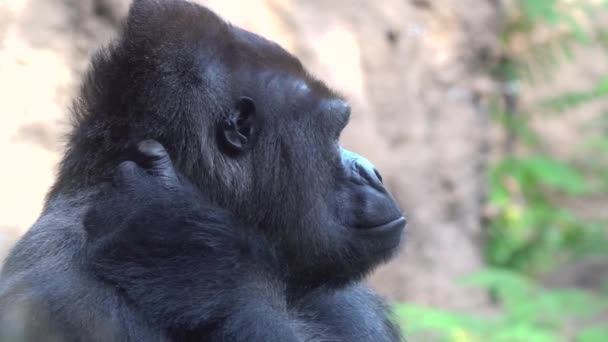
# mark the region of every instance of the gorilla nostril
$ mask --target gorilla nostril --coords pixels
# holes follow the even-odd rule
[[[374,168],[374,172],[376,176],[381,183],[383,183],[383,179],[379,172],[375,169]]]

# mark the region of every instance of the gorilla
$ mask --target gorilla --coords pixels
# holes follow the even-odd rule
[[[393,255],[398,248],[405,225],[403,214],[383,185],[380,175],[366,159],[340,147],[338,140],[350,117],[350,107],[344,99],[306,72],[299,60],[271,41],[227,23],[202,6],[183,0],[134,0],[120,38],[95,56],[73,109],[73,126],[54,186],[50,190],[41,216],[11,251],[2,270],[0,284],[0,341],[400,341],[400,335],[383,301],[361,283],[366,274]]]

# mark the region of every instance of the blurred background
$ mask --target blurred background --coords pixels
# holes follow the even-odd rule
[[[607,342],[608,334],[608,0],[247,0],[200,0],[232,22],[276,41],[303,60],[312,72],[352,100],[352,122],[343,134],[342,144],[372,160],[410,218],[407,239],[400,256],[374,273],[370,283],[393,303],[395,315],[411,341],[546,341]],[[91,54],[110,40],[120,27],[130,0],[0,0],[0,247],[0,259],[37,217],[62,152],[62,137],[67,130],[69,107]]]

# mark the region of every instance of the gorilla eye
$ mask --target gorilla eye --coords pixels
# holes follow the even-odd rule
[[[256,110],[254,101],[248,97],[241,97],[237,102],[235,107],[222,122],[218,133],[219,143],[222,150],[231,154],[239,154],[251,145],[252,138],[255,133]]]

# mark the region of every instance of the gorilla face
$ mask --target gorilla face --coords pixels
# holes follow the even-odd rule
[[[231,89],[236,105],[218,123],[217,135],[218,150],[250,174],[244,177],[253,180],[250,190],[236,196],[246,200],[240,213],[268,213],[264,216],[250,221],[285,245],[284,250],[294,271],[293,283],[313,286],[328,282],[339,285],[362,276],[375,265],[392,255],[399,243],[405,220],[395,201],[385,189],[379,174],[368,160],[339,146],[338,139],[350,116],[350,107],[347,102],[320,82],[310,77],[295,58],[275,45],[251,33],[235,28],[230,28],[230,37],[241,44],[239,58],[232,57],[233,65],[226,65],[227,70],[238,70],[239,81]],[[275,51],[264,57],[264,63],[258,63],[259,51]],[[236,197],[231,202],[240,202]]]
[[[338,139],[350,116],[350,108],[346,101],[306,72],[298,60],[276,44],[254,34],[227,24],[210,11],[192,3],[176,0],[163,1],[136,0],[131,10],[123,38],[112,51],[113,55],[93,62],[98,80],[85,83],[85,108],[79,108],[81,129],[75,129],[85,142],[76,145],[93,153],[104,146],[124,146],[143,139],[156,139],[166,146],[179,171],[193,183],[215,203],[228,209],[246,224],[275,241],[287,261],[293,285],[309,287],[325,284],[340,284],[357,279],[394,252],[399,243],[405,220],[395,201],[384,188],[380,176],[368,160],[340,147]],[[121,151],[105,151],[107,158],[90,162],[90,169],[112,169],[113,165],[103,165],[104,161],[113,160]],[[70,157],[64,163],[65,182],[69,182]],[[101,101],[86,101],[87,92],[94,99],[105,99]],[[97,85],[87,90],[87,84]]]

